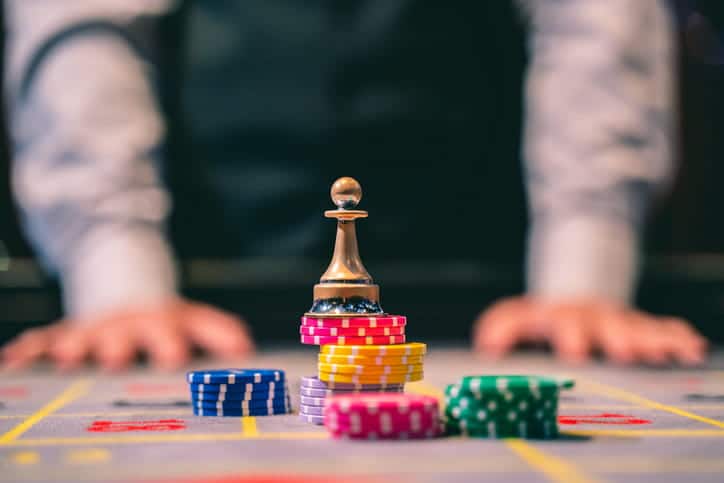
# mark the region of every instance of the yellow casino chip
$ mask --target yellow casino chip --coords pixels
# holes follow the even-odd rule
[[[319,379],[328,383],[347,383],[364,385],[365,384],[383,385],[386,384],[397,384],[422,380],[424,376],[422,372],[407,374],[391,374],[369,375],[343,374],[334,374],[323,372],[319,372]]]
[[[318,363],[318,371],[333,374],[346,374],[369,375],[400,374],[410,374],[423,372],[423,365],[419,364],[397,365],[371,366],[344,364],[334,364]]]
[[[410,364],[422,364],[424,359],[424,355],[398,356],[375,356],[353,355],[344,355],[318,354],[318,362],[330,364],[351,364],[367,366],[403,365]]]
[[[412,343],[381,345],[322,345],[320,351],[323,354],[338,355],[360,355],[370,357],[383,356],[381,357],[392,356],[407,356],[416,355],[421,356],[426,353],[426,344],[417,342],[410,342]]]

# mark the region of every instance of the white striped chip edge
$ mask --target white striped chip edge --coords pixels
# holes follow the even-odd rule
[[[255,392],[255,383],[243,383],[244,390],[242,391],[236,386],[241,386],[241,384],[236,384],[231,387],[231,384],[224,383],[220,384],[212,384],[206,383],[204,384],[197,384],[197,392],[202,393],[209,391],[205,391],[205,386],[209,385],[214,386],[215,391],[211,391],[213,393],[242,392],[246,395]],[[268,391],[270,394],[276,391],[276,382],[269,382],[269,389]],[[288,392],[288,386],[285,381],[284,387]],[[216,389],[218,385],[218,392]]]

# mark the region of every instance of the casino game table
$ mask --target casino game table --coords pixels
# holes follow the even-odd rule
[[[112,375],[94,370],[64,375],[43,367],[21,373],[3,373],[0,378],[0,481],[257,482],[387,482],[405,481],[426,482],[533,481],[574,482],[716,482],[724,481],[724,355],[716,350],[706,366],[695,370],[616,367],[599,361],[578,368],[562,365],[544,353],[523,352],[497,362],[481,360],[464,346],[428,341],[424,380],[406,385],[406,391],[441,397],[443,388],[466,374],[535,374],[575,379],[575,388],[561,393],[558,412],[559,438],[550,440],[508,439],[478,439],[455,436],[415,441],[360,441],[332,439],[325,428],[303,422],[295,413],[299,406],[299,382],[302,376],[316,373],[316,347],[291,346],[262,347],[254,359],[232,363],[198,359],[190,369],[233,367],[267,367],[285,370],[292,398],[293,414],[249,417],[194,417],[184,370],[167,374],[140,366],[122,374]]]
[[[291,261],[231,266],[235,278],[225,280],[228,288],[255,279],[258,296],[234,296],[254,328],[262,349],[252,359],[230,363],[201,359],[178,373],[158,372],[141,365],[121,375],[91,370],[66,375],[42,366],[24,373],[0,373],[0,481],[227,482],[477,482],[481,481],[632,482],[724,481],[724,352],[714,350],[706,365],[695,370],[675,368],[616,367],[597,360],[578,367],[563,366],[545,352],[522,352],[496,362],[482,359],[470,352],[469,343],[442,343],[442,336],[463,340],[475,313],[467,308],[484,306],[479,290],[487,280],[506,281],[504,274],[476,270],[476,264],[458,264],[439,271],[429,263],[398,271],[398,287],[390,267],[374,267],[374,282],[359,257],[354,221],[368,214],[355,208],[361,197],[360,185],[352,178],[341,178],[332,186],[331,197],[338,209],[325,211],[325,217],[337,218],[337,232],[332,260],[320,279],[318,266],[308,271]],[[317,352],[372,350],[388,354],[404,349],[402,342],[425,342],[424,362],[412,364],[404,391],[434,399],[447,417],[460,401],[457,393],[447,400],[444,391],[467,375],[504,375],[507,382],[515,375],[547,376],[567,389],[554,394],[559,407],[543,416],[545,438],[486,438],[445,434],[425,439],[385,440],[375,437],[362,440],[329,436],[331,401],[324,401],[324,426],[314,425],[295,412],[301,408],[300,383],[315,375],[345,379],[359,374],[337,373],[336,361],[321,361]],[[285,394],[282,412],[272,400],[274,416],[240,408],[231,416],[224,404],[209,410],[194,384],[213,384],[211,369],[253,368],[252,377],[263,377],[258,369],[273,369],[265,374],[279,382],[280,370],[289,389],[291,411]],[[203,290],[220,277],[219,265],[207,261],[187,268],[184,278]],[[385,306],[403,309],[403,314],[381,310],[378,281],[385,281]],[[305,283],[304,292],[274,282],[288,283],[293,275]],[[501,293],[487,292],[491,299],[520,290],[500,284]],[[368,332],[347,336],[351,324]],[[282,344],[283,334],[296,338],[296,343]],[[557,425],[557,437],[549,438],[549,425]],[[438,422],[434,411],[425,414],[432,425]],[[424,285],[425,273],[438,285]],[[200,370],[199,379],[185,370]],[[309,284],[318,279],[309,298]],[[273,333],[275,346],[265,336]],[[548,403],[554,397],[540,393]]]

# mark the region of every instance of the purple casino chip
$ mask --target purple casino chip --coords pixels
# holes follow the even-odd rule
[[[300,412],[299,417],[300,419],[308,423],[319,425],[323,425],[324,423],[324,416],[312,415],[301,413]]]
[[[319,380],[317,376],[303,376],[301,379],[301,387],[310,388],[322,389],[326,389],[328,385],[324,382]]]
[[[386,384],[366,384],[344,383],[329,383],[319,380],[317,376],[304,376],[301,380],[301,387],[309,389],[327,389],[344,392],[357,392],[368,391],[375,392],[379,391],[384,392],[402,392],[404,389],[404,383]]]
[[[300,389],[300,395],[303,396],[308,397],[323,398],[334,395],[333,390],[302,387]]]
[[[302,395],[301,397],[300,395],[300,400],[301,404],[303,404],[307,406],[315,406],[319,407],[324,406],[325,400],[324,396],[320,398],[318,397],[314,397],[306,396]]]
[[[399,393],[404,391],[404,386],[400,385],[395,387],[388,387],[384,389],[361,389],[351,390],[329,389],[322,389],[302,387],[300,389],[300,395],[310,397],[315,397],[319,398],[330,397],[336,395],[354,393],[376,392]]]
[[[300,408],[299,410],[301,414],[308,415],[319,416],[323,416],[324,412],[324,406],[308,406],[300,403]]]

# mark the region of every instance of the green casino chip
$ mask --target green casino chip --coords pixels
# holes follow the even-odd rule
[[[470,407],[479,407],[488,408],[492,411],[499,409],[515,409],[523,412],[526,411],[539,408],[548,409],[555,408],[558,403],[558,394],[536,396],[517,394],[507,392],[505,393],[485,395],[480,397],[468,396],[464,395],[455,397],[449,396],[445,396],[445,402],[446,406],[455,406],[464,409]]]
[[[447,397],[454,398],[462,397],[479,398],[497,396],[504,396],[509,399],[525,397],[533,399],[539,399],[545,397],[555,397],[559,394],[559,389],[555,387],[535,388],[531,389],[525,388],[517,388],[513,389],[492,387],[478,388],[473,391],[466,389],[460,384],[451,384],[446,387],[445,394]]]
[[[465,376],[460,383],[447,386],[445,392],[445,408],[446,428],[449,434],[460,434],[474,437],[497,438],[515,437],[530,438],[554,438],[558,435],[557,420],[558,394],[560,389],[573,387],[573,381],[537,376],[508,375],[504,376]]]
[[[446,398],[445,414],[450,418],[457,419],[465,419],[469,421],[485,421],[507,419],[509,414],[515,414],[521,419],[534,419],[555,418],[557,411],[557,398],[552,396],[539,399],[520,397],[515,397],[509,400],[505,396],[498,395],[479,399],[463,396],[456,398]]]
[[[574,387],[574,381],[569,379],[558,379],[542,376],[512,375],[483,375],[479,376],[466,376],[461,379],[459,386],[459,393],[479,396],[484,394],[497,393],[529,394],[534,396],[548,394],[557,394],[560,389],[568,389]],[[457,394],[448,394],[454,396]]]

